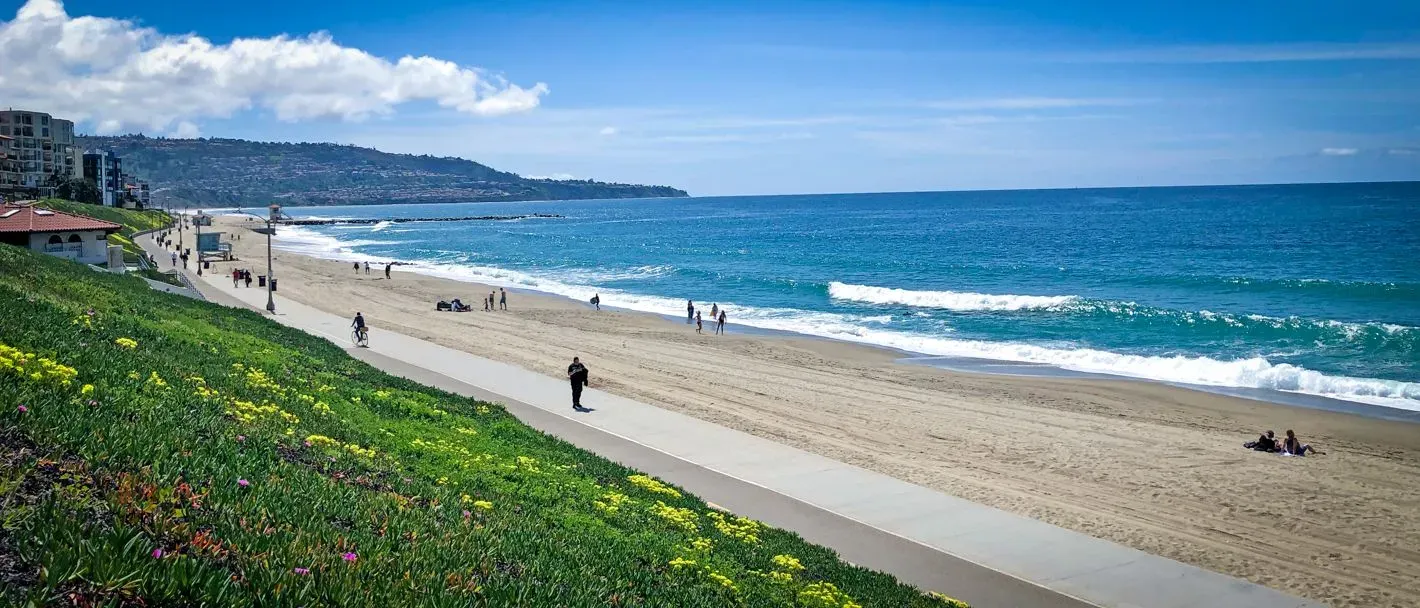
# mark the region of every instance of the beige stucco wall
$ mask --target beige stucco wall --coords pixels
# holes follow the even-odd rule
[[[107,262],[107,246],[106,233],[102,231],[91,230],[89,231],[77,231],[34,233],[30,234],[30,248],[34,251],[40,252],[88,264],[103,264]],[[52,235],[58,235],[64,244],[54,246],[56,250],[50,250],[49,240]],[[75,244],[69,242],[71,235],[79,235],[81,239],[77,247],[70,247]]]

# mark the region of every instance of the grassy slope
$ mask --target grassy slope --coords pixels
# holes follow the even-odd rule
[[[134,233],[165,227],[171,223],[166,213],[156,210],[133,210],[95,205],[55,198],[39,201],[39,206],[64,212],[82,215],[123,225],[124,229],[117,233],[117,237],[110,235],[111,243],[123,245],[126,260],[133,261],[144,254],[141,247],[131,241]]]
[[[59,595],[95,603],[131,599],[159,605],[450,606],[939,606],[946,605],[886,576],[844,564],[831,552],[788,533],[710,511],[702,501],[531,429],[496,407],[382,374],[326,342],[246,312],[154,292],[132,278],[96,273],[60,260],[0,245],[0,309],[26,311],[0,325],[0,595],[11,601],[55,602]],[[4,345],[50,358],[78,372],[68,387],[31,360],[22,374]]]

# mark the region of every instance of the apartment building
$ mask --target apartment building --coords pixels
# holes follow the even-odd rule
[[[95,184],[101,195],[101,203],[105,206],[123,206],[127,191],[122,170],[121,158],[106,150],[94,150],[83,153],[82,158],[82,174],[84,178]]]
[[[0,111],[0,135],[9,139],[0,141],[12,170],[0,177],[0,184],[12,188],[44,189],[59,181],[75,176],[78,166],[74,144],[74,122],[55,118],[47,113],[8,109]]]

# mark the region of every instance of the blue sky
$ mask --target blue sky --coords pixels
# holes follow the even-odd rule
[[[425,55],[485,71],[525,90],[544,82],[547,91],[527,94],[515,112],[461,111],[430,99],[407,99],[365,115],[281,110],[258,103],[218,113],[180,107],[150,124],[185,124],[182,133],[254,139],[354,143],[389,151],[459,156],[523,174],[676,185],[696,195],[1420,179],[1420,2],[1281,3],[1018,2],[1003,8],[992,3],[790,2],[675,4],[660,2],[584,2],[460,3],[435,0],[204,3],[134,0],[121,3],[72,0],[62,6],[67,15],[115,18],[168,35],[194,33],[217,45],[247,39],[328,31],[335,43],[387,59]],[[106,117],[98,111],[88,119],[90,131]],[[320,96],[301,98],[304,105],[328,102]],[[13,2],[0,19],[9,19],[21,5]],[[123,116],[123,131],[139,118]]]

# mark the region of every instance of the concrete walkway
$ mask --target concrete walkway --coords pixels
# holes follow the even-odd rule
[[[592,412],[573,412],[567,383],[556,369],[545,375],[373,327],[369,349],[351,349],[352,353],[384,370],[451,391],[503,403],[523,421],[601,455],[661,477],[737,513],[801,534],[808,540],[831,547],[852,563],[894,574],[906,582],[963,599],[975,606],[1055,606],[1259,608],[1321,606],[1271,589],[1142,552],[958,498],[677,413],[588,388],[581,401]],[[349,320],[277,296],[275,320],[350,347]],[[196,283],[209,300],[263,309],[267,297],[263,289],[232,288],[220,275]],[[588,361],[595,386],[596,361]]]

